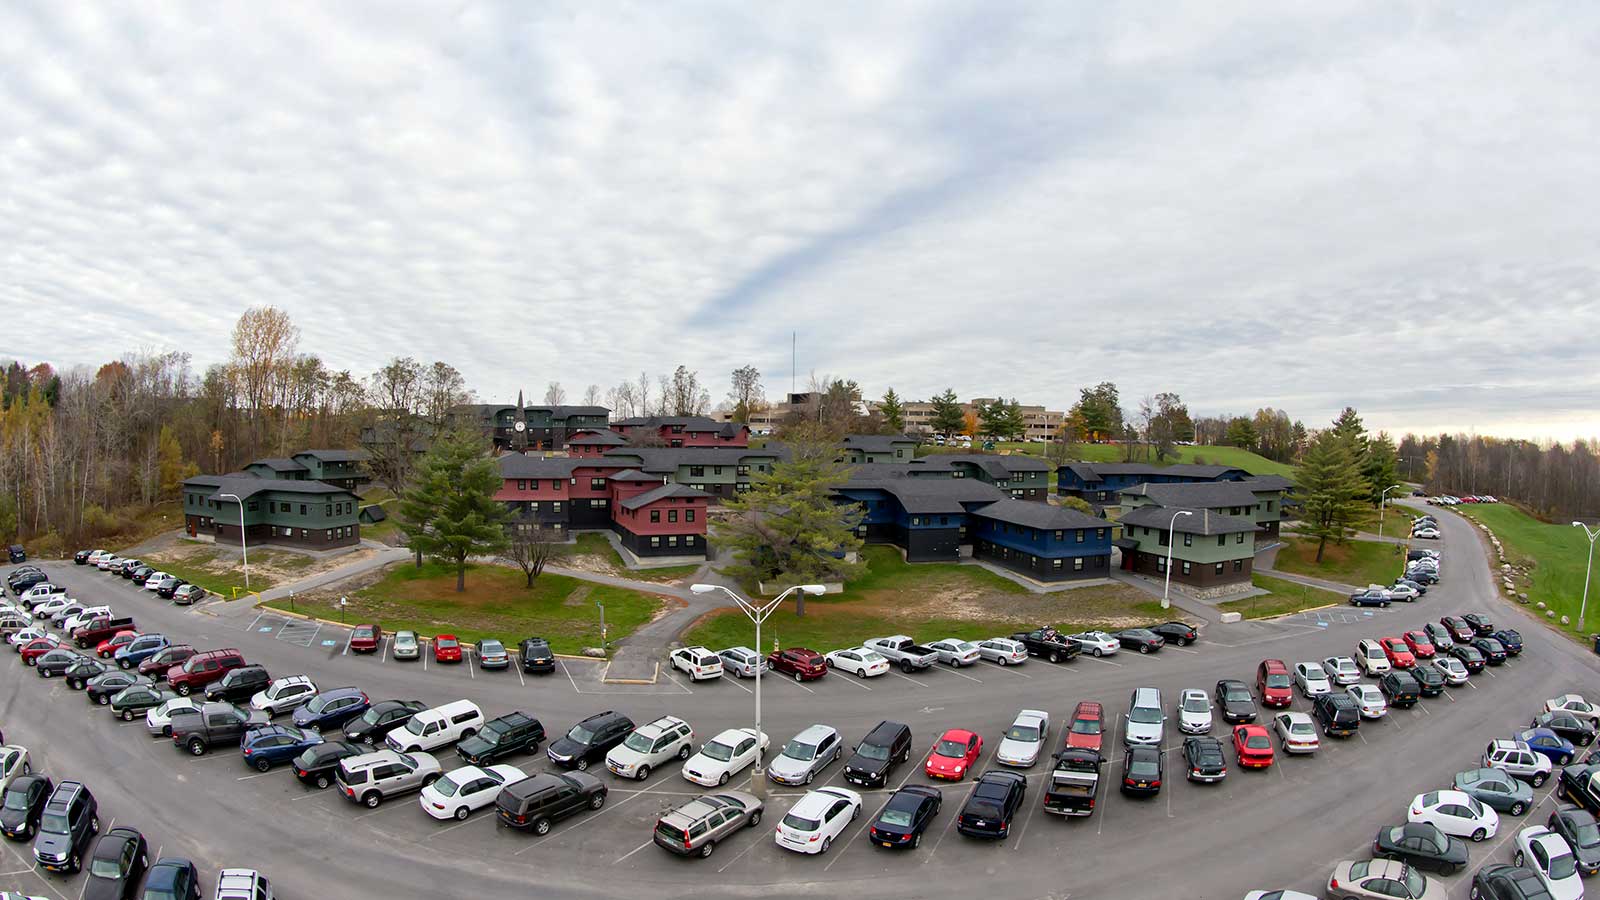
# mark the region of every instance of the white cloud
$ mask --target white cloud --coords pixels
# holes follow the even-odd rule
[[[1415,12],[1388,5],[1165,4],[574,5],[475,4],[41,6],[0,9],[0,184],[0,299],[8,313],[0,354],[86,364],[135,346],[184,348],[202,365],[223,357],[232,320],[247,306],[273,302],[294,314],[309,350],[362,374],[397,353],[454,362],[486,397],[504,398],[560,378],[572,392],[686,362],[714,382],[745,361],[762,367],[775,394],[787,386],[789,331],[801,332],[802,366],[918,397],[943,389],[1066,405],[1081,385],[1114,378],[1127,397],[1176,389],[1200,412],[1282,407],[1314,424],[1352,403],[1377,427],[1448,426],[1561,437],[1592,431],[1600,378],[1589,340],[1600,324],[1592,214],[1600,187],[1593,161],[1599,15],[1580,6],[1533,4]]]

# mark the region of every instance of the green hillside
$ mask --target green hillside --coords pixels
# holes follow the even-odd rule
[[[1224,446],[1180,446],[1175,448],[1178,457],[1166,462],[1200,463],[1231,466],[1243,469],[1255,475],[1276,474],[1293,478],[1293,467],[1287,464],[1276,462],[1244,449]],[[1121,462],[1124,448],[1120,445],[1105,444],[1080,444],[1075,451],[1077,459],[1088,462]],[[1043,456],[1046,444],[1006,442],[998,445],[998,449]]]
[[[1584,580],[1590,547],[1584,531],[1569,524],[1550,524],[1542,522],[1508,503],[1477,505],[1460,505],[1452,510],[1487,524],[1501,541],[1508,559],[1519,564],[1531,564],[1531,583],[1526,591],[1531,601],[1543,601],[1559,615],[1567,615],[1573,620],[1569,630],[1577,631],[1579,611],[1584,591]],[[1590,587],[1590,605],[1597,608],[1587,612],[1587,631],[1593,631],[1595,623],[1600,621],[1600,575]]]

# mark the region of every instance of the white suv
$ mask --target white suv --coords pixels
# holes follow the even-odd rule
[[[707,680],[721,677],[723,668],[721,657],[702,646],[690,646],[673,651],[669,657],[671,667],[685,672],[692,681]]]
[[[268,713],[269,717],[290,711],[308,702],[317,693],[317,686],[306,676],[300,675],[276,678],[262,691],[255,694],[250,701],[251,708]]]
[[[1515,777],[1528,781],[1535,787],[1543,786],[1552,773],[1552,762],[1547,756],[1533,751],[1529,745],[1523,741],[1510,739],[1497,739],[1488,744],[1481,763],[1486,767],[1498,768]]]
[[[1376,677],[1390,671],[1391,665],[1379,641],[1370,639],[1363,639],[1358,643],[1356,653],[1356,660],[1367,675]]]
[[[653,769],[673,759],[686,760],[692,754],[693,731],[683,719],[667,715],[634,729],[623,742],[609,751],[606,757],[606,767],[616,775],[643,781]]]
[[[215,900],[274,900],[274,894],[269,880],[253,869],[221,869],[216,885]]]

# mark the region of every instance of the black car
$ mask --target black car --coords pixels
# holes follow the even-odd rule
[[[1587,746],[1595,741],[1596,727],[1585,720],[1563,711],[1549,711],[1536,716],[1530,724],[1531,728],[1547,728],[1576,745]]]
[[[1223,679],[1216,683],[1214,697],[1216,707],[1221,710],[1224,720],[1230,724],[1237,724],[1256,721],[1257,708],[1249,687],[1242,681],[1231,679]]]
[[[869,838],[874,844],[885,847],[914,849],[920,845],[921,837],[939,811],[942,804],[942,793],[936,788],[914,785],[902,787],[892,795],[869,826]]]
[[[176,591],[181,587],[188,583],[184,580],[170,575],[159,583],[156,589],[157,595],[163,598],[171,599]]]
[[[124,721],[129,721],[177,696],[176,692],[148,681],[128,688],[111,697],[110,707],[113,714]]]
[[[98,840],[89,858],[88,873],[81,900],[133,900],[149,864],[147,842],[140,832],[130,827],[119,826],[111,829]]]
[[[1579,808],[1558,808],[1547,820],[1548,828],[1562,837],[1572,849],[1580,874],[1586,878],[1600,873],[1600,824],[1591,812]]]
[[[91,680],[112,670],[111,666],[105,662],[87,657],[80,657],[76,662],[61,673],[65,680],[68,687],[73,690],[83,690]]]
[[[1508,656],[1507,652],[1502,644],[1495,637],[1481,636],[1474,639],[1470,644],[1481,653],[1489,665],[1498,666],[1504,664]]]
[[[1022,806],[1026,789],[1026,779],[1021,774],[1007,771],[990,771],[981,776],[976,782],[957,819],[957,830],[966,836],[1005,839],[1009,833],[1009,827],[1016,813]]]
[[[1198,640],[1199,635],[1195,627],[1179,621],[1172,621],[1151,626],[1148,630],[1163,638],[1167,642],[1174,643],[1180,646],[1186,646]]]
[[[85,565],[93,550],[79,550],[74,553],[73,560],[76,565]]]
[[[1425,595],[1428,589],[1426,585],[1412,578],[1406,577],[1396,579],[1395,585],[1405,585],[1410,587],[1417,591],[1419,595]]]
[[[82,856],[90,839],[100,830],[96,800],[85,786],[78,782],[66,781],[57,786],[46,803],[39,825],[33,848],[35,860],[47,870],[55,872],[76,873],[81,869]]]
[[[1360,708],[1355,699],[1345,692],[1331,692],[1317,697],[1313,704],[1312,716],[1322,725],[1324,734],[1348,737],[1357,733],[1361,722]]]
[[[1475,674],[1482,671],[1485,665],[1484,655],[1475,647],[1465,644],[1458,643],[1449,648],[1447,653],[1457,659],[1469,673]]]
[[[244,665],[230,670],[218,680],[207,687],[204,692],[204,699],[215,702],[246,703],[257,693],[266,689],[272,680],[267,670],[261,665]]]
[[[633,721],[623,714],[608,710],[585,719],[573,726],[566,735],[550,743],[546,751],[548,758],[559,766],[586,771],[590,765],[603,761],[608,752],[623,741],[634,728]]]
[[[1486,615],[1476,612],[1463,614],[1461,618],[1467,622],[1477,635],[1484,636],[1490,635],[1497,629],[1492,622]]]
[[[428,707],[418,700],[385,700],[372,705],[362,715],[347,722],[343,727],[343,733],[348,740],[365,744],[370,747],[382,742],[389,732],[402,727],[417,713]]]
[[[1121,648],[1135,650],[1143,654],[1158,651],[1165,645],[1165,638],[1148,628],[1132,628],[1112,633],[1117,639]]]
[[[1420,569],[1413,571],[1407,573],[1406,579],[1422,585],[1430,585],[1438,583],[1439,579],[1437,575],[1425,570]]]
[[[515,753],[537,753],[546,736],[544,728],[538,719],[519,711],[506,714],[486,722],[478,733],[459,741],[456,748],[458,754],[468,765],[485,766],[499,759]]]
[[[41,678],[48,678],[62,675],[77,662],[83,658],[79,653],[63,647],[59,647],[45,653],[36,659],[34,664]]]
[[[1519,656],[1523,649],[1523,641],[1520,632],[1508,628],[1495,631],[1490,635],[1502,645],[1509,656]]]
[[[523,672],[547,674],[555,671],[555,657],[547,641],[539,637],[528,637],[517,644]]]
[[[1227,776],[1227,768],[1223,745],[1219,739],[1207,736],[1190,736],[1185,739],[1183,749],[1187,771],[1186,776],[1190,781],[1213,783],[1222,781]]]
[[[9,562],[13,564],[24,563],[27,559],[25,548],[19,544],[11,544],[8,549],[8,554]]]
[[[1384,827],[1379,830],[1373,845],[1373,853],[1376,857],[1401,861],[1415,867],[1432,869],[1443,875],[1453,874],[1468,862],[1469,852],[1466,843],[1443,833],[1432,823],[1410,823],[1400,826]]]
[[[133,569],[128,573],[127,577],[142,587],[146,580],[157,571],[153,567],[146,565],[142,565]]]
[[[19,595],[28,589],[38,584],[48,581],[47,577],[41,570],[33,569],[31,570],[13,572],[8,578],[8,586],[14,594]]]
[[[1545,888],[1538,874],[1529,868],[1503,864],[1489,864],[1479,869],[1472,879],[1471,895],[1479,900],[1547,900],[1551,896]]]
[[[1163,754],[1158,747],[1146,745],[1135,745],[1129,747],[1124,757],[1123,775],[1121,786],[1122,793],[1140,796],[1152,796],[1160,791],[1163,774],[1164,760]]]
[[[1415,705],[1421,697],[1421,687],[1418,681],[1409,670],[1391,670],[1380,679],[1378,685],[1380,692],[1385,696],[1387,704],[1392,707],[1407,708]]]
[[[1442,674],[1433,665],[1418,665],[1408,671],[1418,684],[1421,696],[1426,697],[1439,696],[1445,688],[1445,681]]]
[[[37,830],[46,803],[54,789],[53,783],[49,777],[38,773],[18,775],[6,789],[0,804],[0,831],[8,840],[21,841],[30,839]]]
[[[144,897],[165,900],[200,900],[198,870],[193,862],[187,859],[162,856],[149,870],[144,885]]]
[[[912,736],[909,727],[903,724],[884,720],[864,737],[844,766],[843,773],[846,781],[869,789],[884,786],[895,766],[909,760]]]
[[[301,782],[321,789],[332,785],[340,760],[370,752],[368,748],[352,742],[335,740],[309,747],[293,760],[292,767],[296,776]]]
[[[548,833],[554,821],[587,809],[599,811],[604,805],[608,791],[606,786],[588,772],[546,773],[537,774],[508,785],[502,789],[495,802],[498,825],[529,831],[541,836]]]
[[[89,701],[104,706],[110,705],[112,698],[125,689],[136,684],[150,684],[150,680],[131,672],[113,669],[90,680],[86,685],[85,694]]]

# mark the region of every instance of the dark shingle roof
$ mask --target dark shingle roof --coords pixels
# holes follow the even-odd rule
[[[1177,512],[1186,511],[1191,515],[1178,517],[1173,527],[1176,532],[1210,536],[1241,532],[1253,532],[1257,530],[1256,523],[1241,517],[1223,515],[1204,509],[1189,509],[1154,506],[1146,506],[1129,511],[1120,517],[1118,524],[1155,528],[1166,530]]]
[[[903,434],[886,435],[866,434],[853,434],[845,437],[841,442],[842,446],[848,449],[855,449],[873,453],[892,452],[896,445],[910,444],[915,446],[916,440]]]
[[[1286,491],[1292,491],[1296,485],[1292,480],[1280,475],[1271,474],[1255,476],[1239,482],[1248,486],[1257,491],[1267,491],[1271,490]]]
[[[1248,484],[1243,482],[1196,482],[1191,483],[1156,484],[1146,483],[1122,490],[1120,494],[1142,496],[1164,507],[1186,508],[1254,507],[1257,501],[1254,492]]]
[[[648,472],[672,473],[681,465],[733,465],[746,464],[746,460],[757,458],[779,460],[783,459],[783,453],[771,448],[756,449],[733,447],[634,448],[628,447],[606,451],[606,457],[635,458],[640,460],[639,469]]]
[[[745,426],[741,423],[721,423],[703,416],[651,416],[647,417],[635,417],[619,420],[612,424],[624,427],[653,428],[658,429],[663,427],[680,426],[687,432],[709,432],[720,433],[732,436],[740,432]]]
[[[575,416],[609,416],[610,409],[602,406],[572,405],[574,406],[529,406],[524,409],[549,410],[553,419],[560,419]]]
[[[1000,480],[1008,479],[1014,473],[1033,471],[1046,472],[1051,468],[1047,462],[1039,458],[1018,454],[1011,455],[989,454],[934,454],[912,461],[910,465],[919,466],[928,470],[947,469],[970,466],[980,468],[993,479]]]
[[[249,465],[256,466],[263,466],[279,472],[288,471],[307,471],[307,467],[300,463],[288,458],[263,458],[252,461]]]
[[[628,439],[623,435],[611,429],[607,428],[589,431],[567,440],[568,445],[591,445],[624,446],[629,443]]]
[[[1101,481],[1105,475],[1139,475],[1150,476],[1164,474],[1174,476],[1213,479],[1229,472],[1248,474],[1245,470],[1230,466],[1215,465],[1177,464],[1162,466],[1145,463],[1101,463],[1075,462],[1064,465],[1085,481]]]
[[[1055,506],[1043,503],[1008,498],[977,508],[975,515],[995,520],[1043,530],[1059,530],[1110,527],[1110,522],[1071,508]]]
[[[356,450],[332,449],[313,449],[304,450],[294,454],[294,457],[309,456],[324,462],[361,462],[370,459],[370,455],[366,451]]]
[[[550,457],[533,454],[510,453],[500,457],[496,460],[501,478],[569,478],[575,468],[588,464],[592,465],[594,461],[570,457]]]
[[[657,475],[649,475],[634,469],[625,469],[609,476],[607,480],[622,482],[645,482],[660,483],[662,479]]]
[[[231,473],[227,475],[200,475],[184,480],[184,486],[217,487],[217,493],[235,494],[242,500],[260,492],[272,492],[315,495],[345,494],[353,496],[350,491],[320,481],[310,480],[294,480],[263,478],[247,473]]]
[[[968,512],[971,506],[1008,499],[1006,495],[994,486],[977,480],[961,479],[937,479],[898,477],[873,471],[876,467],[863,467],[855,470],[840,490],[882,490],[894,496],[908,513],[925,514],[962,514]]]
[[[641,508],[651,503],[662,499],[674,497],[699,498],[709,497],[707,493],[685,485],[675,484],[666,484],[652,490],[621,501],[620,505],[624,508],[632,510]]]

